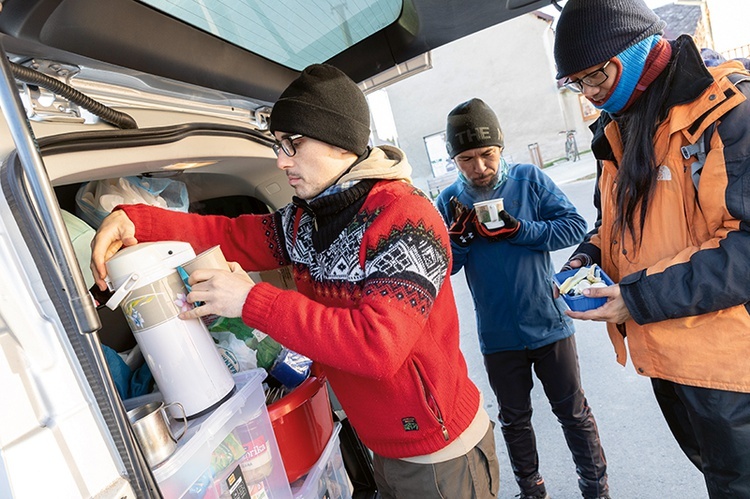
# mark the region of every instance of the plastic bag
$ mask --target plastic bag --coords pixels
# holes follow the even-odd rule
[[[248,347],[245,342],[238,338],[233,333],[226,331],[211,331],[211,335],[217,345],[218,350],[229,370],[234,374],[239,372],[257,368],[256,351]]]
[[[76,195],[76,214],[94,228],[98,228],[105,217],[119,204],[145,204],[184,212],[188,212],[189,202],[187,188],[183,182],[168,178],[123,177],[121,178],[107,179],[88,182],[79,189]]]
[[[65,225],[72,243],[74,251],[82,273],[87,288],[90,289],[94,284],[94,278],[90,269],[89,264],[91,260],[91,242],[97,232],[82,220],[65,210],[61,210],[63,221]]]
[[[230,333],[256,353],[256,358],[257,366],[269,371],[282,349],[280,344],[264,333],[248,326],[239,318],[216,317],[214,321],[207,327],[215,339],[220,332]]]

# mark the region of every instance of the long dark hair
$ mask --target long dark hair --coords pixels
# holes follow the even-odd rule
[[[614,234],[619,234],[621,241],[627,230],[638,248],[641,243],[643,226],[651,199],[656,186],[658,171],[657,164],[662,158],[656,158],[654,147],[654,138],[657,128],[666,117],[666,109],[664,105],[670,90],[676,67],[672,61],[667,67],[629,108],[615,119],[618,124],[623,145],[623,155],[619,165],[615,189],[616,209],[616,217],[614,225]],[[639,223],[635,225],[636,215]]]

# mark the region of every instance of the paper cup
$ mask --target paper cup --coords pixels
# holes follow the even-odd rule
[[[496,229],[504,226],[504,222],[499,216],[499,212],[504,209],[504,205],[503,198],[498,198],[496,199],[474,203],[474,207],[476,211],[477,219],[489,229]]]
[[[201,253],[194,259],[182,265],[182,266],[188,274],[192,274],[195,270],[204,269],[209,269],[230,270],[227,262],[219,245],[217,245]]]
[[[220,246],[217,245],[201,253],[197,257],[182,265],[182,269],[188,275],[183,277],[189,293],[191,289],[188,283],[187,277],[197,270],[206,269],[231,270],[221,250]],[[204,325],[209,329],[219,320],[219,316],[212,314],[201,316],[200,318]],[[199,306],[203,305],[203,302],[195,302],[194,305]]]

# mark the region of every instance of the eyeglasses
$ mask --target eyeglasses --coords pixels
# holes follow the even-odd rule
[[[300,134],[295,134],[293,135],[288,135],[284,137],[279,141],[272,145],[272,148],[277,157],[279,156],[282,150],[287,157],[292,157],[297,153],[296,149],[294,145],[294,141],[299,139],[304,136]]]
[[[611,61],[607,61],[602,67],[585,75],[581,78],[564,82],[564,86],[570,90],[577,93],[583,93],[583,85],[591,87],[597,87],[602,85],[608,78],[608,74],[604,71]]]

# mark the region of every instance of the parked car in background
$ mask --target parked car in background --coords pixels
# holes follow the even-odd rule
[[[0,388],[0,497],[28,498],[49,497],[160,497],[159,488],[132,434],[102,350],[102,343],[116,350],[132,346],[132,338],[112,324],[115,319],[91,298],[88,271],[63,216],[79,213],[78,191],[90,181],[128,177],[178,180],[186,185],[190,210],[211,213],[269,212],[289,203],[293,191],[277,166],[267,120],[275,99],[306,65],[323,61],[337,66],[366,88],[374,88],[408,71],[409,61],[442,44],[549,4],[545,1],[510,0],[506,2],[411,0],[205,2],[201,0],[4,0],[0,14],[0,104],[5,119],[0,124],[0,188]],[[353,479],[355,496],[367,493]]]

